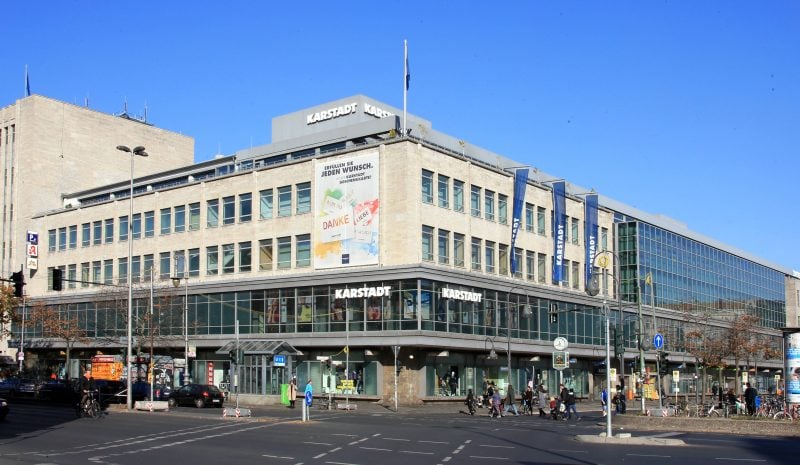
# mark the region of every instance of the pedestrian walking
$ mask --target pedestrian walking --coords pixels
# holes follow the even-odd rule
[[[568,392],[566,403],[566,419],[568,420],[572,418],[572,414],[574,413],[577,422],[581,420],[581,418],[576,409],[576,404],[577,400],[573,389],[571,387]]]
[[[544,409],[547,405],[549,407],[547,391],[543,384],[540,384],[538,388],[539,408],[539,417],[546,417],[547,415]]]
[[[506,402],[505,407],[505,412],[513,411],[513,412],[517,417],[519,414],[518,410],[515,404],[515,391],[510,383],[507,388]]]

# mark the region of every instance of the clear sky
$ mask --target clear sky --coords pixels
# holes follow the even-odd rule
[[[130,113],[142,114],[146,105],[150,123],[196,138],[196,161],[271,142],[271,117],[360,93],[402,109],[403,40],[408,39],[411,74],[408,111],[431,121],[435,129],[558,176],[645,211],[675,218],[692,230],[782,266],[800,270],[800,250],[793,235],[800,231],[800,155],[800,1],[783,1],[395,1],[152,1],[32,1],[7,3],[3,8],[3,48],[0,72],[0,107],[24,96],[25,65],[29,67],[31,92],[109,112],[120,112],[126,99]]]

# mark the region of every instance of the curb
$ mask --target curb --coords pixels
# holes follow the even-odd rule
[[[579,442],[608,444],[631,445],[648,445],[671,446],[685,446],[686,444],[683,440],[670,438],[648,437],[649,436],[637,437],[633,437],[628,433],[622,433],[617,436],[607,437],[604,432],[599,435],[577,435],[576,438]]]

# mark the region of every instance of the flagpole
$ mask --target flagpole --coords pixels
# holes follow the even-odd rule
[[[408,59],[407,40],[404,40],[404,67],[403,90],[403,128],[402,126],[403,137],[407,136],[407,96],[409,76],[408,63]]]

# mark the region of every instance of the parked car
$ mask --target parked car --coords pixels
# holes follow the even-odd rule
[[[78,399],[76,390],[72,383],[65,380],[51,380],[41,385],[38,390],[38,398],[42,400],[65,403],[75,403]]]
[[[211,405],[221,408],[224,402],[224,394],[214,385],[189,384],[172,391],[169,400],[170,407],[182,405],[194,405],[199,408],[202,408]]]
[[[115,403],[125,403],[127,398],[125,391],[127,388],[126,384],[120,381],[108,380],[95,380],[95,385],[98,391],[100,404]]]
[[[5,399],[1,398],[0,399],[0,421],[4,421],[9,412],[9,407],[8,403]]]
[[[38,389],[38,382],[32,379],[18,378],[9,378],[0,382],[0,395],[8,398],[21,397],[35,397]]]

